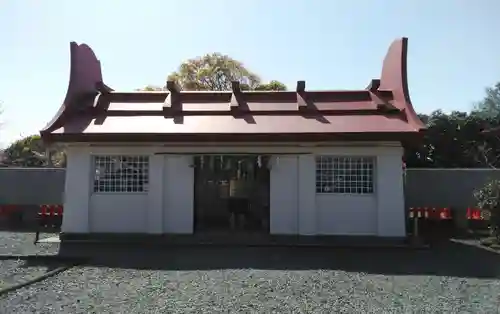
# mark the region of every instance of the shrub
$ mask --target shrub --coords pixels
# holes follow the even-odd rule
[[[479,188],[474,191],[474,196],[477,202],[477,206],[483,211],[488,211],[490,216],[489,222],[489,226],[493,236],[495,236],[497,240],[500,240],[500,180],[491,180]]]

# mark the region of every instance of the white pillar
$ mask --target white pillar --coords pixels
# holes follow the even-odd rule
[[[150,166],[149,173],[149,191],[148,196],[147,219],[147,227],[148,233],[155,234],[161,234],[163,231],[163,217],[164,175],[165,155],[151,155],[149,162]]]
[[[192,165],[193,161],[192,156],[178,155],[167,155],[165,158],[164,178],[163,191],[164,195],[163,218],[163,232],[170,233],[189,234],[193,233],[194,213],[194,169]]]
[[[272,159],[270,173],[270,234],[298,234],[298,160],[297,156],[273,156]]]
[[[312,155],[298,155],[298,205],[299,203],[298,209],[299,235],[313,235],[317,234],[317,212],[316,208],[315,171],[315,156],[311,154]]]
[[[84,148],[71,147],[66,150],[67,160],[65,184],[65,189],[63,197],[64,214],[61,229],[63,233],[89,233],[89,200],[94,177],[92,173],[91,158],[89,151]]]
[[[378,155],[377,160],[376,174],[377,178],[376,183],[378,218],[378,236],[391,237],[402,237],[406,235],[406,230],[405,217],[402,160],[403,148],[394,148],[389,152]]]

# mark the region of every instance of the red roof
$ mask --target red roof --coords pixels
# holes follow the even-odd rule
[[[309,141],[340,140],[405,140],[419,135],[424,126],[413,109],[408,92],[406,67],[407,39],[402,37],[391,45],[383,63],[381,78],[372,80],[367,88],[359,90],[307,91],[304,81],[299,81],[295,91],[242,91],[235,81],[231,91],[180,91],[173,82],[167,82],[167,90],[160,92],[116,92],[103,83],[100,63],[88,45],[71,43],[71,70],[68,91],[64,102],[56,116],[40,133],[46,141],[203,141],[209,140],[218,141],[242,140],[247,141],[266,141],[305,140]]]

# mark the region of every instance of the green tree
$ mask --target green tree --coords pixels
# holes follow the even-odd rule
[[[137,90],[148,91],[161,91],[165,90],[165,88],[160,86],[148,85],[147,86],[141,89],[137,89]]]
[[[487,182],[483,185],[478,188],[474,191],[473,195],[476,200],[476,204],[479,209],[481,209],[481,214],[488,224],[489,229],[494,241],[491,241],[491,239],[484,239],[481,241],[483,245],[494,244],[492,243],[498,244],[500,241],[500,180],[493,179]]]
[[[408,167],[462,168],[493,167],[500,164],[500,143],[497,139],[490,137],[486,137],[480,132],[486,128],[499,125],[499,120],[494,117],[487,117],[478,112],[469,113],[456,111],[449,114],[444,113],[439,110],[427,115],[421,115],[422,121],[426,123],[428,129],[425,133],[422,143],[418,146],[406,149],[405,154],[405,159]]]
[[[32,135],[16,141],[4,150],[3,163],[8,166],[27,167],[45,167],[50,166],[61,167],[65,167],[66,163],[66,157],[64,152],[59,146],[51,146],[48,150],[45,146],[39,135]]]
[[[255,89],[256,90],[269,91],[285,91],[288,89],[287,88],[284,84],[280,82],[275,80],[272,80],[268,83],[262,83],[256,86]]]
[[[241,89],[246,90],[274,90],[281,91],[286,90],[286,86],[282,83],[274,80],[267,83],[262,82],[259,76],[249,70],[239,61],[235,60],[228,56],[218,53],[211,53],[203,56],[187,60],[180,65],[178,69],[169,75],[167,80],[173,80],[182,90],[205,91],[213,90],[220,91],[231,90],[231,81],[239,81]],[[151,91],[164,90],[165,86],[159,86],[149,85],[141,90]]]
[[[482,100],[475,105],[474,113],[475,112],[485,117],[496,117],[500,116],[500,81],[492,87],[486,88],[486,95],[483,100]]]

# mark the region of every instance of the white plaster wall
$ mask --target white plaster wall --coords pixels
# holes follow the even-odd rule
[[[377,201],[375,196],[367,195],[339,195],[317,194],[316,199],[317,219],[318,223],[317,230],[318,234],[327,235],[377,235]]]
[[[375,193],[371,195],[356,195],[328,194],[304,193],[304,198],[315,198],[315,213],[310,213],[317,218],[316,234],[325,235],[367,235],[390,236],[405,236],[405,226],[402,160],[403,149],[399,146],[388,146],[384,147],[342,147],[326,148],[316,152],[316,155],[347,156],[372,156],[376,158],[375,173]],[[312,159],[303,167],[315,170],[315,163]],[[300,184],[306,184],[302,179]],[[311,180],[307,184],[311,184]]]
[[[72,145],[66,148],[67,154],[67,165],[63,222],[62,231],[66,233],[85,233],[89,232],[104,233],[162,233],[161,221],[163,196],[161,188],[162,184],[162,170],[164,156],[153,155],[154,150],[150,148],[126,147],[94,147],[86,145]],[[92,192],[93,176],[92,155],[150,155],[150,190],[146,193],[96,193]],[[158,227],[158,216],[160,223]]]
[[[103,233],[148,233],[147,214],[148,194],[129,194],[117,193],[115,194],[92,194],[90,198],[89,225],[90,232]]]
[[[343,147],[324,147],[320,148],[312,147],[308,149],[309,154],[302,154],[281,156],[275,155],[271,170],[271,226],[270,230],[272,234],[329,235],[360,235],[405,236],[404,196],[402,182],[402,159],[403,149],[398,145],[358,147],[347,146]],[[376,159],[375,172],[375,193],[371,195],[364,195],[316,194],[315,189],[315,157],[320,155],[343,156],[371,156]]]
[[[191,233],[193,226],[193,191],[194,171],[191,167],[192,153],[261,153],[265,154],[286,153],[291,155],[276,155],[271,170],[271,215],[270,228],[272,234],[301,234],[305,235],[326,234],[372,234],[384,236],[403,236],[405,232],[401,159],[403,150],[399,145],[392,143],[379,143],[375,146],[346,143],[342,146],[317,143],[302,144],[297,143],[245,146],[240,144],[224,145],[210,145],[189,146],[185,145],[157,145],[139,146],[131,144],[126,146],[112,145],[105,146],[71,145],[67,148],[68,159],[65,192],[65,212],[62,232],[137,232],[160,233]],[[339,195],[315,195],[315,159],[317,155],[376,156],[376,192],[373,196]],[[107,155],[146,154],[150,156],[150,188],[148,193],[131,195],[117,194],[91,194],[91,155]],[[164,155],[154,153],[172,153]]]

